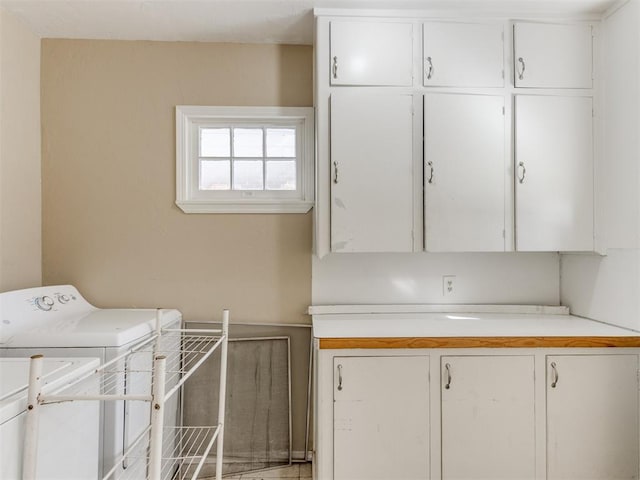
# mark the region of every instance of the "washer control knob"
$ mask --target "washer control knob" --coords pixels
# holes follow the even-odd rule
[[[54,300],[51,297],[47,296],[42,296],[44,297],[39,297],[35,299],[35,304],[38,309],[45,311],[49,311],[53,308],[54,304]]]
[[[70,297],[68,295],[64,294],[58,294],[57,297],[58,302],[62,304],[65,304],[69,302],[70,301]]]

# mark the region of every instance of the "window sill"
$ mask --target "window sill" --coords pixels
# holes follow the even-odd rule
[[[306,213],[313,207],[314,203],[307,201],[278,202],[270,201],[257,201],[245,202],[231,201],[227,202],[219,201],[213,203],[209,201],[177,201],[176,204],[183,212],[188,213],[257,214]]]

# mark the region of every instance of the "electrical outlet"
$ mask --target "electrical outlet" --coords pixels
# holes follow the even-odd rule
[[[455,292],[456,282],[456,276],[452,275],[446,275],[442,277],[443,283],[443,297],[449,297],[453,296]]]

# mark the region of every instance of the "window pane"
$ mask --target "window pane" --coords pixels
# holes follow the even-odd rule
[[[200,165],[199,190],[230,190],[230,160],[219,160],[215,161],[205,160],[201,160]]]
[[[266,144],[267,152],[267,157],[296,157],[296,130],[289,128],[283,128],[279,129],[266,129],[267,140]]]
[[[234,161],[234,171],[233,190],[263,190],[263,165],[262,161]]]
[[[234,128],[234,157],[263,157],[263,129]]]
[[[200,128],[200,157],[230,157],[230,128]]]
[[[296,161],[269,161],[266,165],[266,190],[296,190]]]

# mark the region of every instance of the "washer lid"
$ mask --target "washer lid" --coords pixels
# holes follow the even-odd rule
[[[27,393],[29,377],[30,358],[0,358],[0,406],[0,425],[13,418],[27,409]],[[61,386],[98,367],[99,363],[99,358],[51,358],[45,357],[43,365],[43,392],[50,391]]]
[[[142,338],[155,330],[157,309],[97,309],[86,313],[81,313],[39,324],[33,325],[29,328],[14,332],[10,337],[1,339],[0,347],[9,348],[83,347],[120,347]],[[174,322],[181,319],[181,313],[177,310],[162,310],[162,323],[165,327]]]

